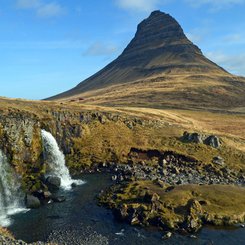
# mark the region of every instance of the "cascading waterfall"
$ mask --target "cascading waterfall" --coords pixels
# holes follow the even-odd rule
[[[61,150],[60,150],[55,138],[52,135],[52,134],[44,130],[41,130],[42,140],[43,140],[44,154],[44,159],[48,166],[48,175],[53,176],[59,177],[61,180],[61,187],[64,189],[70,189],[72,183],[79,184],[83,184],[84,182],[80,180],[73,180],[70,175],[69,171],[65,164],[65,159],[64,155]]]
[[[0,151],[0,225],[5,227],[10,225],[11,224],[11,220],[9,216],[22,211],[27,210],[23,208],[24,206],[23,201],[24,197],[22,191],[21,192],[20,182],[17,177],[14,171],[9,164],[8,161],[7,157],[5,156],[1,150]]]

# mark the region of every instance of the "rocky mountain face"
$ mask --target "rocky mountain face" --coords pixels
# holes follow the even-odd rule
[[[136,35],[123,52],[118,58],[92,77],[79,84],[76,88],[68,93],[74,94],[94,89],[102,88],[109,85],[121,83],[125,83],[139,79],[149,77],[163,73],[169,73],[173,71],[176,73],[197,72],[201,71],[206,72],[210,70],[218,72],[224,72],[222,69],[204,57],[200,49],[187,39],[181,27],[175,19],[169,15],[156,10],[145,20],[138,25]]]
[[[175,108],[210,108],[228,109],[237,107],[245,104],[245,100],[240,96],[245,91],[244,78],[231,75],[226,71],[205,57],[199,48],[195,45],[187,38],[178,22],[174,18],[167,14],[157,11],[153,11],[150,16],[139,24],[135,36],[120,56],[100,71],[79,84],[74,88],[68,91],[50,98],[48,100],[66,100],[75,101],[83,103],[116,106],[134,106],[160,108],[164,108],[168,107]]]

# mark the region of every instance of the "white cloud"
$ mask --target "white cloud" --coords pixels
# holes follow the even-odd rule
[[[244,4],[245,4],[245,0],[184,0],[193,7],[200,7],[204,5],[208,5],[210,6],[212,11],[216,11],[225,8],[227,8],[233,5]]]
[[[245,53],[243,54],[230,54],[230,55],[220,52],[207,52],[206,55],[208,58],[224,68],[233,74],[245,76]]]
[[[17,0],[16,4],[17,8],[22,9],[27,9],[34,10],[37,16],[42,17],[52,17],[61,15],[65,12],[63,7],[59,4],[55,2],[51,2],[47,3],[42,0]]]
[[[84,53],[84,55],[89,56],[99,56],[110,55],[116,52],[118,49],[115,45],[111,44],[106,44],[98,42],[97,42],[95,43],[94,43],[89,47],[88,48]]]
[[[148,12],[156,9],[158,5],[160,2],[160,0],[116,0],[117,3],[119,7],[120,7],[127,10],[139,11]]]
[[[55,3],[48,3],[50,4],[46,4],[41,6],[37,9],[37,15],[40,17],[47,17],[58,16],[64,13],[64,10],[63,9],[59,4]]]

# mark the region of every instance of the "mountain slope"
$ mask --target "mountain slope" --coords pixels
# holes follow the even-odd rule
[[[232,75],[205,57],[199,48],[192,43],[185,35],[181,27],[175,19],[169,15],[155,10],[150,16],[139,24],[135,36],[120,56],[96,74],[82,82],[73,89],[48,99],[77,100],[87,103],[109,105],[113,106],[120,105],[128,105],[159,108],[166,107],[174,107],[179,108],[192,107],[225,108],[236,107],[245,104],[245,100],[239,95],[245,91],[245,86],[244,79]]]

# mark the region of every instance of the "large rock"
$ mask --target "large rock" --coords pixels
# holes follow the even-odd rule
[[[28,194],[27,194],[25,198],[25,204],[27,208],[36,209],[34,208],[39,208],[41,204],[39,199],[36,197],[32,195]]]
[[[203,138],[204,136],[198,133],[189,133],[185,131],[182,137],[182,140],[188,142],[199,143],[203,143]]]
[[[219,137],[215,135],[211,135],[207,136],[203,134],[197,133],[190,133],[185,131],[182,137],[181,138],[182,141],[190,143],[203,143],[214,148],[219,148],[221,145]]]
[[[217,157],[214,157],[212,161],[214,164],[221,165],[221,166],[224,165],[225,162],[223,158],[219,156],[215,156]]]
[[[219,148],[221,146],[220,139],[216,136],[214,135],[210,135],[212,136],[207,137],[204,142],[205,144],[210,146],[214,148]]]
[[[48,178],[47,176],[46,183],[46,184],[51,191],[54,191],[59,189],[61,184],[61,179],[59,177],[53,176],[49,176]]]

